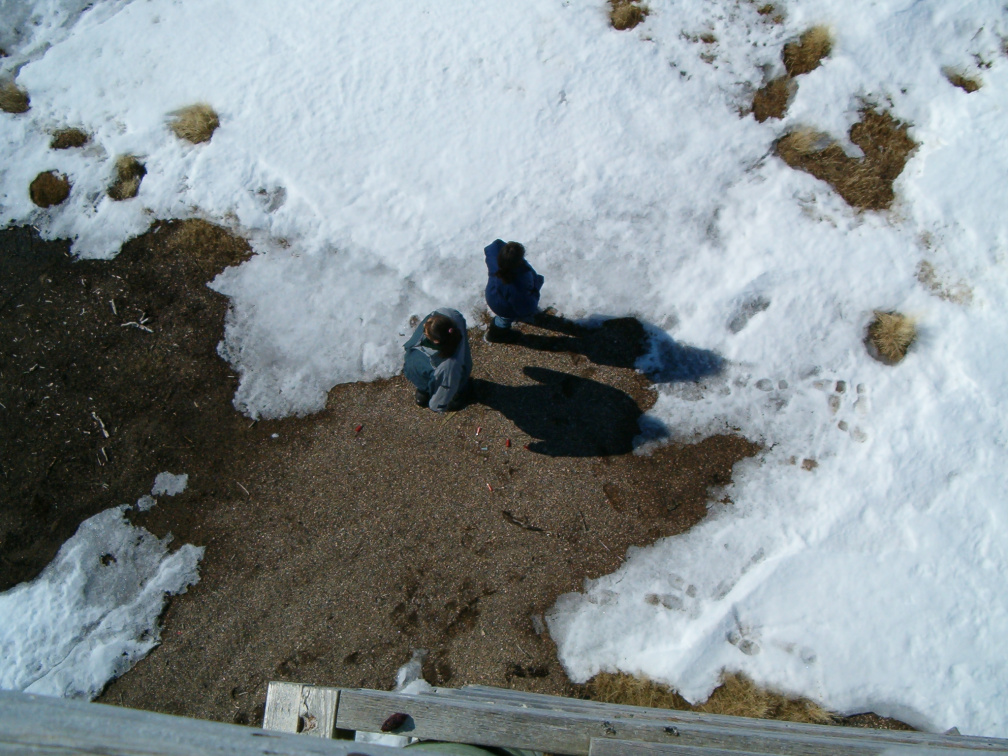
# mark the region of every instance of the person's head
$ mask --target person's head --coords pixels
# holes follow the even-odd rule
[[[498,253],[497,260],[498,267],[497,276],[509,284],[524,267],[525,249],[523,245],[517,242],[512,241],[505,244]]]
[[[461,331],[451,318],[439,313],[435,313],[426,320],[424,327],[424,334],[438,349],[441,356],[448,357],[456,352],[462,337]]]

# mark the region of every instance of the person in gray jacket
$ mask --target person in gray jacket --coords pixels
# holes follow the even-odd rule
[[[456,410],[463,406],[468,392],[472,363],[465,319],[459,311],[449,308],[440,308],[430,314],[419,324],[411,337],[405,344],[404,374],[416,388],[415,399],[417,404],[438,412]]]

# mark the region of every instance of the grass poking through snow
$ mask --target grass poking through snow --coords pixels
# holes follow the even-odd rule
[[[195,144],[209,141],[219,125],[219,117],[210,105],[203,103],[198,103],[171,113],[169,126],[175,135],[180,138]]]
[[[85,145],[90,139],[89,134],[81,129],[73,128],[66,128],[55,131],[50,144],[51,149],[60,150],[80,147]]]
[[[46,208],[60,204],[68,197],[71,185],[66,176],[53,171],[40,173],[31,183],[29,189],[29,194],[33,203],[39,207]]]
[[[792,97],[797,88],[797,84],[789,76],[783,76],[769,82],[756,92],[752,106],[754,116],[758,122],[764,122],[770,118],[779,119],[783,118]]]
[[[868,327],[867,342],[871,356],[886,364],[895,365],[903,359],[916,338],[917,334],[915,323],[912,319],[898,312],[875,311],[874,318]]]
[[[131,155],[121,155],[116,160],[116,178],[107,191],[110,198],[117,201],[121,201],[135,197],[138,193],[141,181],[146,172],[144,165],[135,157]]]
[[[803,33],[799,39],[785,44],[783,51],[783,61],[788,74],[793,77],[807,73],[818,67],[823,59],[831,52],[832,42],[828,29],[823,26],[815,26]]]
[[[962,73],[952,70],[943,71],[946,78],[952,85],[957,87],[968,93],[973,93],[980,89],[982,84],[979,80],[969,77]]]
[[[30,106],[30,99],[27,93],[16,85],[13,81],[7,81],[0,82],[0,110],[12,114],[23,113],[29,110]]]
[[[624,674],[600,673],[586,684],[590,699],[611,703],[727,715],[810,723],[829,723],[833,721],[832,715],[821,707],[806,699],[794,699],[760,688],[748,678],[738,673],[724,675],[720,686],[716,688],[707,701],[698,705],[691,705],[675,691],[647,679]]]
[[[610,11],[609,15],[611,24],[616,30],[625,30],[635,28],[651,12],[647,6],[628,0],[610,0]]]
[[[908,126],[894,119],[887,113],[866,109],[861,111],[861,120],[850,128],[850,140],[864,152],[864,158],[849,157],[836,142],[812,131],[801,130],[787,134],[778,141],[776,147],[778,155],[791,167],[805,171],[828,183],[853,207],[860,209],[880,210],[889,208],[894,198],[892,184],[902,171],[910,154],[918,146],[907,133]]]

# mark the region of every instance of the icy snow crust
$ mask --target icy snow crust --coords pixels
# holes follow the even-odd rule
[[[693,701],[707,696],[725,667],[844,712],[872,709],[930,729],[1008,736],[1002,709],[1008,694],[1004,524],[1006,520],[1006,248],[1006,13],[1000,0],[781,1],[782,26],[756,13],[757,4],[732,0],[653,0],[647,22],[630,33],[608,29],[603,2],[524,1],[458,6],[427,1],[373,3],[367,12],[337,3],[216,0],[101,3],[81,14],[82,3],[34,2],[47,12],[26,43],[8,50],[33,101],[29,114],[3,117],[0,221],[37,224],[46,236],[71,236],[77,255],[107,258],[155,217],[207,217],[246,234],[258,254],[212,284],[233,302],[220,352],[242,375],[235,405],[255,418],[320,410],[332,384],[397,373],[408,318],[448,303],[473,316],[482,308],[482,246],[497,237],[522,240],[546,282],[545,299],[571,316],[635,314],[681,343],[718,352],[728,361],[724,374],[703,384],[665,383],[653,413],[680,441],[731,428],[767,445],[761,459],[741,464],[710,519],[692,532],[632,553],[623,569],[559,600],[549,619],[563,664],[577,681],[605,668],[639,672],[674,685]],[[890,109],[920,145],[897,182],[892,212],[855,214],[828,186],[774,158],[771,143],[789,128],[806,125],[844,140],[864,101]],[[831,28],[834,51],[819,69],[799,78],[797,94],[783,122],[740,116],[760,83],[782,73],[781,46],[815,23]],[[899,309],[919,319],[921,339],[897,368],[872,362],[861,342],[874,308]],[[222,124],[209,144],[191,146],[166,129],[167,113],[202,99],[217,108]],[[116,203],[104,196],[117,154],[138,154],[148,170],[135,200]],[[26,189],[36,172],[66,171],[75,185],[67,204],[44,212],[31,206]],[[48,131],[68,124],[93,131],[92,147],[57,154],[48,149]],[[984,87],[970,95],[948,84],[944,67],[978,76]],[[940,287],[917,281],[920,263],[932,265]]]
[[[62,546],[56,557],[33,582],[20,584],[0,596],[0,687],[39,694],[90,699],[97,695],[109,680],[124,673],[160,642],[158,622],[167,595],[181,593],[199,580],[197,568],[204,549],[187,544],[169,554],[167,546],[171,538],[159,539],[144,529],[133,526],[125,518],[126,504],[106,510],[82,523],[75,535]]]

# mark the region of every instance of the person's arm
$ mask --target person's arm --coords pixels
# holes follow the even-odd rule
[[[432,393],[428,405],[430,409],[439,412],[444,412],[458,391],[461,378],[461,362],[457,359],[453,358],[442,363],[435,371],[432,381],[432,388],[436,388]]]

